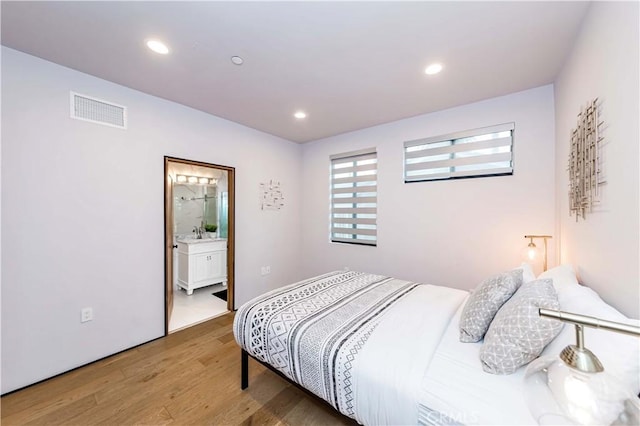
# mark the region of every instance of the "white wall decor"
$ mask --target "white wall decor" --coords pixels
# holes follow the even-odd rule
[[[272,179],[267,183],[260,183],[260,201],[262,210],[280,210],[284,205],[284,197],[281,189],[281,185],[279,181],[275,181]]]
[[[593,205],[600,201],[599,185],[603,184],[600,160],[600,142],[604,139],[600,134],[600,126],[604,123],[599,121],[597,98],[587,104],[587,106],[578,115],[577,127],[571,133],[568,172],[569,170],[569,215],[576,214],[576,222],[580,216],[586,220],[586,211],[592,211]]]

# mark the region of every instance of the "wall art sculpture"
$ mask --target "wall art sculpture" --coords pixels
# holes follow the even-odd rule
[[[592,211],[594,205],[600,201],[600,185],[605,183],[602,177],[601,150],[601,143],[603,139],[599,128],[604,124],[599,119],[598,99],[597,98],[587,104],[578,115],[577,128],[572,130],[571,135],[568,171],[569,171],[569,207],[570,215],[576,213],[576,222],[580,216],[586,220],[586,213]]]

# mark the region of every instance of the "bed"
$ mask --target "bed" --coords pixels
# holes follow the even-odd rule
[[[524,367],[509,375],[491,375],[482,370],[478,357],[483,343],[462,343],[460,339],[459,320],[470,293],[459,289],[410,282],[394,278],[354,271],[334,271],[269,292],[241,306],[234,317],[234,334],[243,354],[243,389],[247,386],[247,357],[251,356],[328,403],[340,412],[362,424],[420,424],[427,425],[450,424],[538,424],[528,410],[522,391]],[[634,373],[631,385],[638,389],[638,347],[632,345],[628,358],[613,372],[628,378]],[[572,335],[567,326],[547,349],[557,354],[564,345],[571,343]],[[562,293],[567,300],[575,298],[564,288]],[[607,362],[613,354],[606,353],[602,361]],[[582,306],[590,315],[603,312],[589,312],[589,306]],[[608,315],[625,317],[613,310]],[[606,350],[608,339],[598,350]],[[555,277],[558,284],[567,277]]]

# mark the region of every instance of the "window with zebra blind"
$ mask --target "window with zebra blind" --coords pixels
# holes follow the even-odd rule
[[[405,183],[412,182],[478,177],[509,175],[513,174],[513,141],[514,123],[499,125],[434,137],[404,142],[404,177]]]
[[[332,242],[347,243],[375,246],[377,242],[377,155],[375,148],[340,154],[331,156],[331,202],[330,237]]]

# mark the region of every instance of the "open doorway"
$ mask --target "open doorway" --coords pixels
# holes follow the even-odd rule
[[[165,186],[165,335],[213,318],[234,309],[234,255],[235,169],[230,167],[164,156]]]

